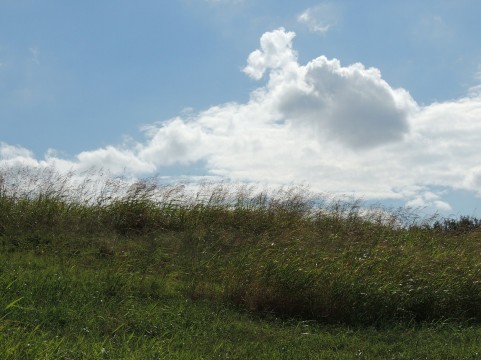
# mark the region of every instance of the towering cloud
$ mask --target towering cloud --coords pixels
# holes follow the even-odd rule
[[[313,60],[304,66],[298,64],[296,53],[292,50],[292,41],[294,33],[279,29],[273,32],[264,34],[261,39],[261,49],[255,51],[249,56],[248,65],[244,70],[247,74],[256,79],[260,79],[266,70],[271,70],[266,97],[272,97],[268,101],[276,104],[276,108],[285,120],[319,136],[319,140],[335,139],[353,149],[370,148],[382,144],[400,140],[409,130],[408,117],[416,111],[416,103],[404,89],[393,89],[382,79],[380,71],[374,68],[367,69],[360,63],[343,67],[337,59],[330,60],[323,56]]]

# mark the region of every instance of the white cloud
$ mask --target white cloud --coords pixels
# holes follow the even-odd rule
[[[84,151],[71,160],[62,159],[50,152],[43,160],[37,160],[28,149],[0,143],[0,163],[4,165],[26,164],[38,167],[55,166],[64,171],[101,167],[115,173],[127,172],[142,175],[160,172],[166,167],[178,164],[187,165],[202,162],[208,175],[227,177],[233,180],[258,182],[276,185],[294,183],[310,184],[312,191],[352,194],[368,199],[401,199],[412,205],[447,211],[451,209],[440,192],[432,189],[447,188],[468,190],[481,195],[481,121],[481,96],[469,96],[453,101],[419,107],[406,90],[393,88],[383,79],[379,70],[365,67],[361,64],[343,65],[337,60],[321,56],[305,64],[300,64],[292,45],[295,34],[281,29],[263,34],[259,49],[250,54],[244,72],[257,81],[265,76],[265,84],[253,91],[248,102],[221,104],[197,113],[189,113],[162,123],[153,124],[144,128],[145,141],[121,146],[109,146],[91,151]]]
[[[412,33],[414,38],[424,44],[431,44],[439,46],[444,46],[452,40],[454,39],[454,35],[453,31],[449,25],[441,16],[430,14],[422,17],[414,28]]]
[[[299,23],[306,25],[311,32],[317,32],[323,34],[327,32],[337,21],[338,13],[337,8],[331,3],[324,3],[318,5],[314,7],[308,8],[298,15],[297,19]]]
[[[440,195],[434,193],[430,191],[426,191],[426,192],[418,194],[414,199],[410,200],[406,203],[406,206],[417,209],[423,209],[429,212],[442,211],[447,212],[452,210],[452,207],[446,202],[441,200]]]
[[[0,141],[0,165],[3,167],[12,168],[22,166],[40,167],[39,166],[47,167],[49,165],[44,161],[37,161],[34,156],[33,152],[23,147],[16,145],[10,145]]]
[[[130,173],[145,173],[154,172],[156,169],[154,164],[147,162],[138,156],[138,152],[130,149],[122,149],[111,146],[110,146],[92,151],[86,151],[77,155],[78,165],[78,170],[87,170],[91,168],[95,168],[104,167],[117,174],[125,172]]]
[[[474,76],[474,79],[475,85],[471,86],[468,90],[468,93],[470,97],[474,97],[481,96],[481,63],[478,67],[477,71]]]
[[[0,142],[0,156],[2,160],[10,160],[18,158],[28,158],[33,157],[33,153],[29,150],[19,146],[10,145],[3,142]]]
[[[481,81],[481,64],[479,64],[477,70],[476,75],[475,73],[475,78],[477,81]]]
[[[267,69],[278,70],[286,69],[290,64],[294,66],[296,65],[297,55],[292,48],[292,41],[295,36],[295,32],[286,32],[284,28],[281,28],[277,30],[263,34],[260,40],[261,49],[256,50],[249,55],[248,60],[248,65],[242,70],[250,77],[257,80],[261,79]]]
[[[393,89],[383,80],[379,71],[373,68],[366,69],[361,63],[343,67],[337,59],[330,60],[322,56],[305,65],[298,68],[298,73],[301,77],[297,83],[286,84],[285,94],[279,94],[280,108],[285,117],[294,124],[321,137],[321,141],[336,140],[353,149],[371,148],[381,144],[400,140],[409,130],[408,117],[416,111],[416,104],[407,92],[401,89]]]
[[[38,47],[36,45],[35,47],[31,47],[30,46],[29,51],[31,54],[31,61],[38,65],[40,65],[40,61],[39,59],[40,55],[40,51]]]
[[[311,134],[315,134],[322,141],[336,140],[354,149],[369,148],[401,139],[408,131],[408,117],[416,111],[417,107],[415,102],[404,89],[392,89],[382,78],[379,70],[372,68],[366,69],[361,63],[343,67],[337,59],[330,60],[323,56],[313,60],[304,66],[298,64],[296,52],[292,48],[292,41],[295,34],[281,29],[263,35],[261,39],[261,48],[251,53],[248,59],[248,64],[244,71],[254,79],[260,79],[267,70],[269,70],[269,81],[266,88],[258,90],[254,95],[258,96],[257,100],[271,105],[270,112],[291,124],[294,128],[306,130]]]

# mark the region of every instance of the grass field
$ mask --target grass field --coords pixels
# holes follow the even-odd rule
[[[453,220],[417,219],[413,212],[372,209],[368,211],[355,201],[322,200],[303,187],[261,191],[254,187],[218,184],[191,187],[178,184],[160,186],[153,179],[134,183],[97,174],[61,176],[49,170],[34,172],[21,169],[0,171],[0,353],[4,359],[297,359],[468,359],[481,357],[481,228],[478,220],[465,217]]]

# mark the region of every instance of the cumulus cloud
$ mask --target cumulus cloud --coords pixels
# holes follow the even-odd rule
[[[297,54],[292,48],[292,41],[296,34],[280,29],[263,35],[261,39],[261,48],[251,53],[244,71],[254,79],[260,79],[266,71],[270,69],[270,79],[261,100],[267,104],[275,104],[272,110],[294,126],[315,134],[324,139],[335,139],[353,149],[369,148],[401,139],[408,131],[408,117],[417,110],[416,104],[407,91],[400,89],[393,89],[382,79],[380,71],[374,68],[366,69],[361,63],[343,67],[337,59],[330,60],[323,56],[313,60],[303,67],[298,63]]]
[[[260,48],[251,53],[247,59],[248,64],[243,70],[247,75],[256,80],[260,80],[268,68],[269,69],[274,70],[285,69],[289,67],[289,65],[296,66],[297,56],[296,52],[292,48],[292,41],[295,36],[295,32],[287,32],[282,28],[277,30],[263,34],[260,40]]]
[[[479,159],[481,148],[481,96],[470,96],[454,101],[419,106],[406,90],[393,88],[384,80],[379,69],[365,67],[361,64],[344,65],[338,60],[321,56],[301,65],[292,44],[296,34],[281,28],[264,34],[261,38],[259,48],[249,55],[244,72],[253,79],[265,82],[255,89],[246,103],[227,103],[144,127],[145,140],[139,143],[110,146],[81,153],[68,161],[50,152],[40,161],[26,148],[0,143],[0,164],[13,166],[20,163],[38,167],[54,166],[65,171],[101,167],[115,173],[129,173],[140,175],[160,173],[169,166],[203,163],[206,174],[241,181],[259,182],[275,185],[294,183],[309,184],[314,191],[334,193],[352,194],[368,199],[402,199],[409,205],[449,211],[451,206],[436,189],[465,189],[481,195],[481,165]]]
[[[280,99],[282,112],[287,119],[307,130],[311,130],[316,134],[323,136],[325,141],[329,138],[334,139],[353,149],[370,148],[382,144],[400,140],[409,131],[408,120],[409,116],[416,111],[416,104],[407,92],[401,89],[393,89],[382,79],[379,71],[373,68],[367,69],[361,64],[355,64],[344,68],[337,59],[330,60],[325,57],[321,56],[300,69],[302,86],[291,86]]]

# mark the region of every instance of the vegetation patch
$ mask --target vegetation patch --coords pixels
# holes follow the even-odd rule
[[[414,213],[404,210],[366,209],[357,201],[328,200],[301,187],[264,190],[251,186],[224,183],[193,185],[183,184],[163,185],[152,179],[134,182],[97,173],[61,175],[50,170],[5,169],[0,173],[0,351],[7,359],[160,358],[420,358],[466,358],[480,356],[481,310],[481,246],[480,221],[472,218],[419,220]]]

